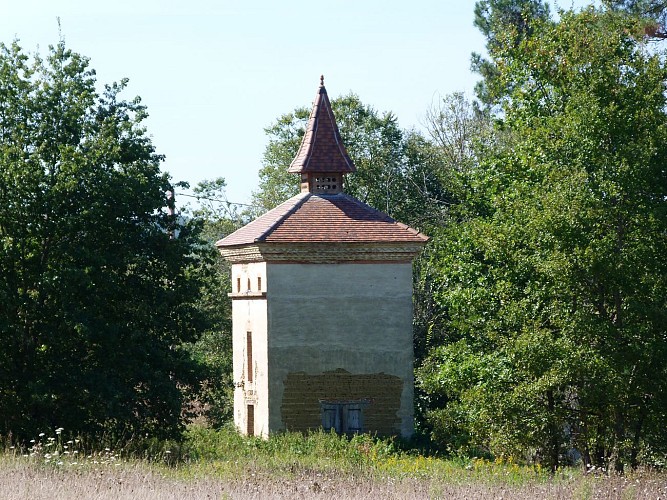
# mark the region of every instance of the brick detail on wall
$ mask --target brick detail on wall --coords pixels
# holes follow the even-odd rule
[[[382,373],[370,374],[352,374],[342,369],[313,375],[302,372],[289,373],[284,380],[284,392],[281,408],[282,419],[286,430],[293,431],[304,431],[321,427],[322,421],[320,401],[336,401],[369,400],[363,411],[364,432],[376,433],[380,435],[392,435],[400,433],[400,420],[397,414],[400,407],[400,402],[403,386],[403,382],[399,377]]]

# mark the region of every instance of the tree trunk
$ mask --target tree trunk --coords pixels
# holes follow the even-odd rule
[[[630,466],[634,471],[638,466],[638,460],[637,460],[643,427],[644,420],[646,412],[645,411],[645,407],[642,405],[639,416],[636,423],[634,430],[633,440],[630,459]]]
[[[614,471],[622,475],[624,469],[623,450],[622,450],[625,434],[625,420],[623,414],[619,408],[616,410],[614,430],[615,441],[610,462],[610,468],[613,466]]]
[[[547,393],[548,408],[551,420],[550,429],[550,454],[551,468],[554,473],[557,471],[559,464],[559,446],[560,444],[557,420],[555,414],[555,404],[554,395],[552,390],[548,390]]]

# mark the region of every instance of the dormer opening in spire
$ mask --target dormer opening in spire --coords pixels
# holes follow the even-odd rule
[[[288,172],[301,174],[301,191],[316,194],[335,194],[343,192],[344,175],[356,171],[355,167],[346,150],[341,138],[324,84],[324,77],[321,75],[319,88],[314,102],[313,107],[299,151],[289,167]]]

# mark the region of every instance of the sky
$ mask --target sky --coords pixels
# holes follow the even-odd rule
[[[170,173],[174,181],[187,181],[193,186],[201,180],[225,177],[229,202],[248,203],[258,184],[258,172],[267,140],[263,129],[298,106],[311,106],[322,73],[330,99],[352,92],[380,112],[394,112],[401,127],[421,129],[426,109],[445,94],[462,91],[472,98],[477,75],[470,72],[470,56],[473,51],[484,53],[484,39],[473,25],[474,0],[418,0],[390,2],[383,0],[332,0],[328,2],[299,0],[115,0],[111,3],[92,0],[4,0],[0,22],[0,41],[8,45],[16,38],[25,51],[45,54],[49,46],[58,43],[59,31],[70,49],[90,58],[90,66],[96,70],[99,87],[128,77],[130,83],[123,96],[128,100],[140,95],[150,114],[145,124],[158,153],[167,156],[162,169]],[[578,8],[589,3],[585,0],[559,0],[558,6]]]

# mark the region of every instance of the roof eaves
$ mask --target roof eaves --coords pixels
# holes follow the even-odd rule
[[[299,193],[246,225],[214,243],[218,248],[252,244],[255,242],[260,241],[275,228],[278,222],[286,217],[296,205],[300,205],[309,193]],[[267,221],[265,225],[262,224],[263,219]]]

